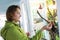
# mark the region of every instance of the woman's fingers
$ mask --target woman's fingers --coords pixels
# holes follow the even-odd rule
[[[52,26],[52,22],[50,22],[47,26],[47,30],[51,30]]]
[[[47,26],[43,26],[42,29],[43,30],[51,30],[53,24],[52,20]]]
[[[48,25],[43,27],[45,30],[51,30],[52,26],[52,24],[50,22]]]

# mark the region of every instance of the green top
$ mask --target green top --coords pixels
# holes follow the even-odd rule
[[[1,31],[1,35],[4,39],[5,40],[40,40],[41,36],[42,31],[41,33],[40,29],[36,34],[36,35],[31,38],[29,38],[26,34],[19,26],[19,25],[13,22],[6,21],[5,25],[2,29]]]

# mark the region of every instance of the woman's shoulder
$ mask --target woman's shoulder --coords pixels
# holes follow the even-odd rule
[[[5,23],[4,27],[1,29],[1,35],[4,39],[7,32],[8,31],[12,29],[13,28],[14,30],[14,25],[10,23]]]
[[[9,29],[15,28],[14,27],[14,25],[10,23],[5,23],[4,27],[1,29],[1,32],[3,32]]]

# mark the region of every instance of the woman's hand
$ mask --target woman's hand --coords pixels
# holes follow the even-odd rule
[[[51,30],[52,26],[52,22],[50,22],[47,26],[43,26],[41,30],[43,31],[44,30]]]
[[[28,35],[26,36],[30,36],[30,33],[29,32],[25,33]]]

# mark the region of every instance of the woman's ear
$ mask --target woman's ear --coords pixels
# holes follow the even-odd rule
[[[11,13],[10,16],[11,19],[13,19],[14,14]]]

